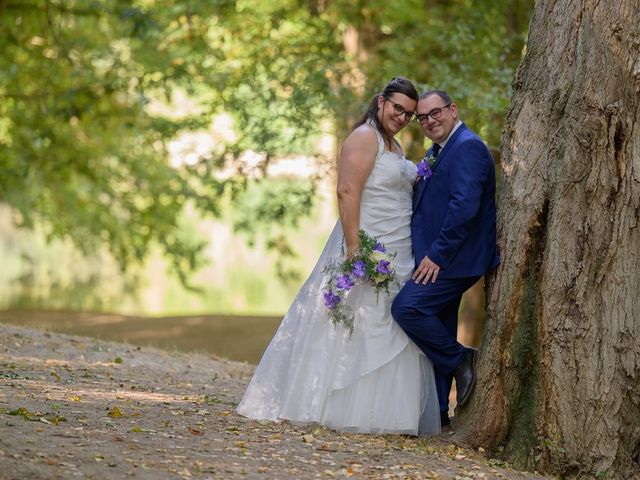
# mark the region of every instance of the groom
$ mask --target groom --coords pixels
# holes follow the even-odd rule
[[[495,174],[494,162],[488,149],[480,138],[458,119],[457,107],[444,91],[432,90],[422,94],[417,105],[416,117],[426,136],[434,142],[418,169],[419,178],[414,189],[413,212],[411,224],[411,235],[416,266],[413,276],[405,285],[395,299],[392,308],[393,317],[406,333],[431,360],[434,366],[442,427],[449,427],[448,399],[454,377],[456,381],[458,405],[464,405],[471,395],[476,379],[475,367],[478,351],[462,345],[456,340],[458,310],[463,293],[477,282],[481,277],[500,263],[496,243]]]

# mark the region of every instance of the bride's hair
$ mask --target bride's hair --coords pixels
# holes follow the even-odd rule
[[[412,99],[418,102],[419,95],[415,87],[410,80],[403,77],[394,77],[385,87],[381,93],[376,93],[371,100],[368,109],[360,120],[353,126],[352,131],[368,121],[372,122],[381,134],[388,145],[393,145],[393,136],[386,132],[377,116],[378,110],[378,98],[381,96],[388,99],[394,93],[398,93],[403,94]]]

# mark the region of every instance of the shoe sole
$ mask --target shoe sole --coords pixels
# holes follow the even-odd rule
[[[476,382],[477,378],[477,369],[476,367],[478,360],[479,353],[477,349],[473,349],[474,354],[473,357],[472,367],[473,371],[473,378],[469,389],[467,395],[458,402],[458,406],[463,406],[467,403],[471,396],[475,387]]]

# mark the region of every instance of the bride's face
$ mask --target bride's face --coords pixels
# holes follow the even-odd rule
[[[386,98],[382,96],[378,96],[378,117],[384,129],[390,134],[395,135],[409,123],[414,114],[417,102],[406,95],[397,92]]]

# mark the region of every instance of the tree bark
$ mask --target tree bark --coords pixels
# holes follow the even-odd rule
[[[468,407],[457,413],[458,439],[503,454],[517,465],[568,475],[590,474],[608,478],[640,478],[640,123],[640,1],[540,0],[536,4],[530,28],[527,53],[513,81],[514,93],[503,136],[502,155],[503,170],[498,211],[498,239],[503,263],[488,281],[488,314],[482,348],[477,389]]]

